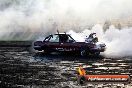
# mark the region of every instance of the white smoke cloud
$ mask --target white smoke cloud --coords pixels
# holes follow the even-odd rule
[[[36,36],[44,35],[45,36],[46,34],[55,33],[57,29],[61,32],[68,31],[74,35],[78,36],[79,37],[74,37],[79,39],[79,41],[84,41],[84,39],[82,39],[82,36],[86,36],[92,32],[96,32],[98,34],[99,38],[101,41],[106,43],[107,45],[107,49],[105,53],[108,55],[131,55],[132,53],[131,45],[132,41],[131,35],[132,33],[132,28],[124,28],[121,30],[119,30],[113,27],[110,27],[104,34],[103,31],[102,26],[96,24],[99,22],[112,19],[122,19],[132,16],[132,0],[0,0],[0,40],[31,40],[35,38],[36,38]],[[86,29],[92,24],[96,26],[94,26],[91,30]],[[82,30],[82,33],[76,33],[78,34],[75,33],[80,31],[81,32]]]
[[[117,57],[119,56],[121,57],[128,56],[132,56],[132,40],[131,36],[132,32],[132,28],[125,28],[121,30],[117,29],[113,26],[112,26],[105,32],[103,32],[102,26],[98,24],[96,25],[92,28],[92,30],[85,29],[85,30],[79,33],[77,33],[73,31],[69,31],[68,33],[71,34],[71,37],[72,35],[74,39],[78,41],[82,41],[80,42],[84,41],[85,37],[89,35],[89,34],[94,32],[97,33],[98,39],[99,37],[99,42],[104,42],[106,44],[106,48],[107,47],[105,52],[103,53],[104,55],[112,57],[112,56],[114,57],[118,56]]]
[[[106,54],[110,55],[119,56],[131,56],[132,54],[132,48],[131,50],[132,44],[131,46],[132,40],[131,36],[132,32],[132,28],[125,28],[121,30],[110,28],[107,32],[106,30],[105,36],[104,34],[105,40],[107,44],[108,50],[107,48]]]
[[[130,16],[132,16],[132,0],[0,0],[0,39],[11,40],[19,38],[23,40],[30,40],[35,35],[32,33],[36,33],[39,32],[43,34],[52,33],[56,31],[58,29],[62,32],[70,30],[79,31],[81,31],[88,27],[89,25],[98,23],[99,22],[107,20],[116,18],[117,19],[126,18]],[[17,36],[13,33],[11,32],[14,32],[18,33],[22,32],[23,36],[19,35],[19,37]],[[27,36],[23,38],[24,34]]]

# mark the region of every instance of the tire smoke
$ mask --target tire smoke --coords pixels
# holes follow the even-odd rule
[[[85,29],[85,30],[79,33],[77,33],[71,30],[67,32],[70,33],[73,38],[78,41],[84,41],[85,37],[89,35],[89,34],[94,32],[97,33],[98,39],[99,37],[99,42],[101,42],[105,43],[107,48],[105,52],[103,54],[109,57],[119,57],[132,56],[132,36],[131,38],[132,32],[132,28],[123,28],[122,30],[116,29],[112,24],[109,29],[107,29],[104,33],[102,26],[98,24],[96,25],[92,28],[92,30]]]
[[[132,5],[131,6],[132,0],[0,0],[0,40],[33,40],[40,35],[47,35],[51,33],[55,33],[58,28],[61,32],[65,32],[69,30],[80,31],[81,31],[85,28],[88,28],[90,24],[90,26],[101,22],[104,23],[104,21],[112,19],[121,19],[129,17],[132,15],[132,9],[131,11]]]
[[[91,32],[96,32],[99,38],[99,41],[106,43],[107,47],[107,49],[105,53],[105,55],[109,56],[113,55],[114,56],[128,56],[132,55],[132,51],[131,46],[132,40],[131,36],[132,32],[132,28],[122,28],[122,30],[117,29],[112,26],[105,32],[103,30],[101,25],[96,25],[91,29],[93,30],[88,30],[89,25],[93,25],[98,23],[103,22],[109,19],[119,19],[126,18],[132,15],[132,4],[131,6],[132,0],[0,0],[0,40],[17,40],[21,41],[26,40],[34,40],[39,37],[38,36],[42,35],[45,36],[54,33],[58,30],[61,32],[65,32],[67,31],[72,34],[75,39],[79,41],[84,41],[84,37],[88,36]],[[76,33],[76,32],[80,32],[81,33]]]

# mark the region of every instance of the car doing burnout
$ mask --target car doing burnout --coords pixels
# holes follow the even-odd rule
[[[63,33],[60,34],[59,32],[58,34],[50,35],[46,37],[43,41],[38,41],[34,42],[34,49],[38,51],[45,51],[43,52],[48,54],[52,52],[72,52],[70,51],[75,52],[79,52],[82,56],[89,55],[98,55],[101,53],[99,52],[104,52],[105,50],[105,46],[107,46],[103,43],[99,43],[98,40],[98,38],[94,36],[96,36],[96,33],[92,33],[89,35],[90,36],[86,38],[84,42],[78,42],[73,39],[69,34]]]

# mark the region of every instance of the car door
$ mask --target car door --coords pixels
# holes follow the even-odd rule
[[[53,35],[49,40],[47,44],[48,47],[53,51],[53,50],[57,50],[58,47],[59,49],[59,36],[57,35]]]
[[[64,51],[75,51],[76,49],[76,42],[75,41],[71,36],[67,35],[68,38],[67,41],[63,42],[60,42],[60,47],[64,49]]]

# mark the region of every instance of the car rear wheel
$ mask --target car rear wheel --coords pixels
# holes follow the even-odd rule
[[[83,50],[80,52],[81,56],[86,56],[86,50]]]
[[[100,54],[100,52],[95,52],[94,55],[99,56]]]

